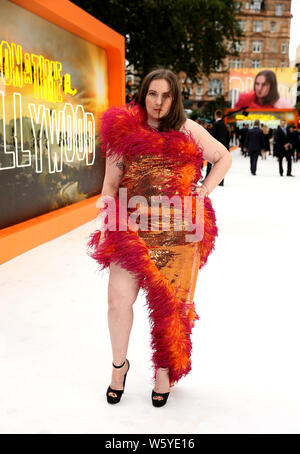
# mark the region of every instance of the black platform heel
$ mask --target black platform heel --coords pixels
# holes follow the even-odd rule
[[[167,401],[169,394],[169,392],[165,393],[156,393],[153,389],[152,391],[152,400],[153,406],[157,407],[161,407],[165,405]],[[157,396],[163,397],[163,399],[153,399],[154,397],[158,397]]]
[[[152,391],[152,402],[153,406],[157,407],[161,407],[165,405],[168,399],[170,392],[164,393],[158,393],[153,390]],[[158,397],[156,396],[162,397],[162,399],[154,399],[154,397]],[[162,368],[160,369],[164,369],[166,368]]]
[[[119,402],[121,398],[125,388],[126,378],[127,374],[129,370],[130,364],[128,359],[126,359],[121,366],[116,366],[113,362],[113,367],[118,368],[118,369],[123,367],[127,360],[128,366],[128,367],[127,371],[124,376],[123,385],[123,390],[115,390],[113,389],[109,386],[106,393],[107,398],[107,402],[111,404],[114,404]],[[117,396],[115,397],[108,394],[114,392]]]

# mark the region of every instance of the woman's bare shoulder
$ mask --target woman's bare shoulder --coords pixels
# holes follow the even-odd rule
[[[201,126],[193,120],[192,120],[188,118],[187,118],[184,123],[180,129],[182,130],[183,129],[190,129],[195,127],[196,126]]]
[[[196,139],[200,140],[200,139],[202,136],[207,134],[207,131],[199,124],[193,120],[187,118],[180,130],[183,131],[185,130],[191,133]]]

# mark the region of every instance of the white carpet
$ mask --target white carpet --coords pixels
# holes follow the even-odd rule
[[[300,403],[299,321],[300,317],[299,278],[299,226],[300,162],[293,164],[293,178],[279,176],[277,160],[270,156],[264,161],[259,158],[257,176],[251,176],[249,160],[244,158],[235,149],[231,168],[225,179],[225,187],[218,186],[211,195],[219,229],[216,248],[198,277],[195,299],[200,318],[193,331],[192,372],[173,387],[166,407],[153,408],[150,397],[152,386],[148,321],[144,298],[141,292],[134,306],[135,319],[128,354],[131,366],[127,379],[125,392],[120,405],[112,406],[106,403],[105,393],[111,377],[111,349],[107,325],[107,305],[106,298],[108,273],[98,277],[96,263],[85,254],[87,236],[96,227],[93,221],[1,265],[0,288],[1,295],[0,312],[0,433],[187,433],[300,433],[299,413]]]

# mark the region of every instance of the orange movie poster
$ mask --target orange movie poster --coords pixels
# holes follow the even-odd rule
[[[245,68],[241,69],[230,69],[229,88],[231,96],[231,108],[247,108],[254,109],[260,108],[267,109],[273,108],[280,109],[287,109],[294,108],[296,103],[297,89],[297,68]]]
[[[103,162],[99,157],[99,119],[101,112],[108,107],[108,89],[107,56],[105,51],[77,36],[7,0],[0,0],[0,212],[0,229],[36,216],[76,202],[99,193],[102,185],[104,170]]]

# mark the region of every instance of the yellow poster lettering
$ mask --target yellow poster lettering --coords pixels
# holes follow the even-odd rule
[[[0,75],[3,81],[4,85],[8,86],[11,85],[12,81],[12,75],[11,54],[11,50],[9,45],[7,41],[2,41],[0,45]]]
[[[14,43],[9,44],[6,40],[0,42],[0,75],[1,81],[4,85],[21,88],[25,85],[33,85],[34,98],[50,102],[63,102],[63,94],[74,96],[77,92],[77,88],[72,88],[70,73],[62,74],[62,63],[58,61],[53,61],[48,59],[42,55],[38,55],[27,52],[23,53],[23,49],[21,45]]]
[[[24,55],[24,83],[25,85],[30,84],[34,83],[33,82],[32,68],[31,63],[30,54],[26,53]]]
[[[14,87],[17,87],[22,88],[23,86],[23,70],[22,65],[23,61],[22,54],[22,47],[19,45],[14,44],[16,43],[12,43],[11,48],[11,53],[12,75],[12,83]]]
[[[39,63],[40,61],[39,56],[35,55],[36,54],[31,54],[31,61],[33,68],[33,74],[34,92],[34,97],[38,99],[40,95],[40,89],[38,81],[40,69],[39,71]]]

